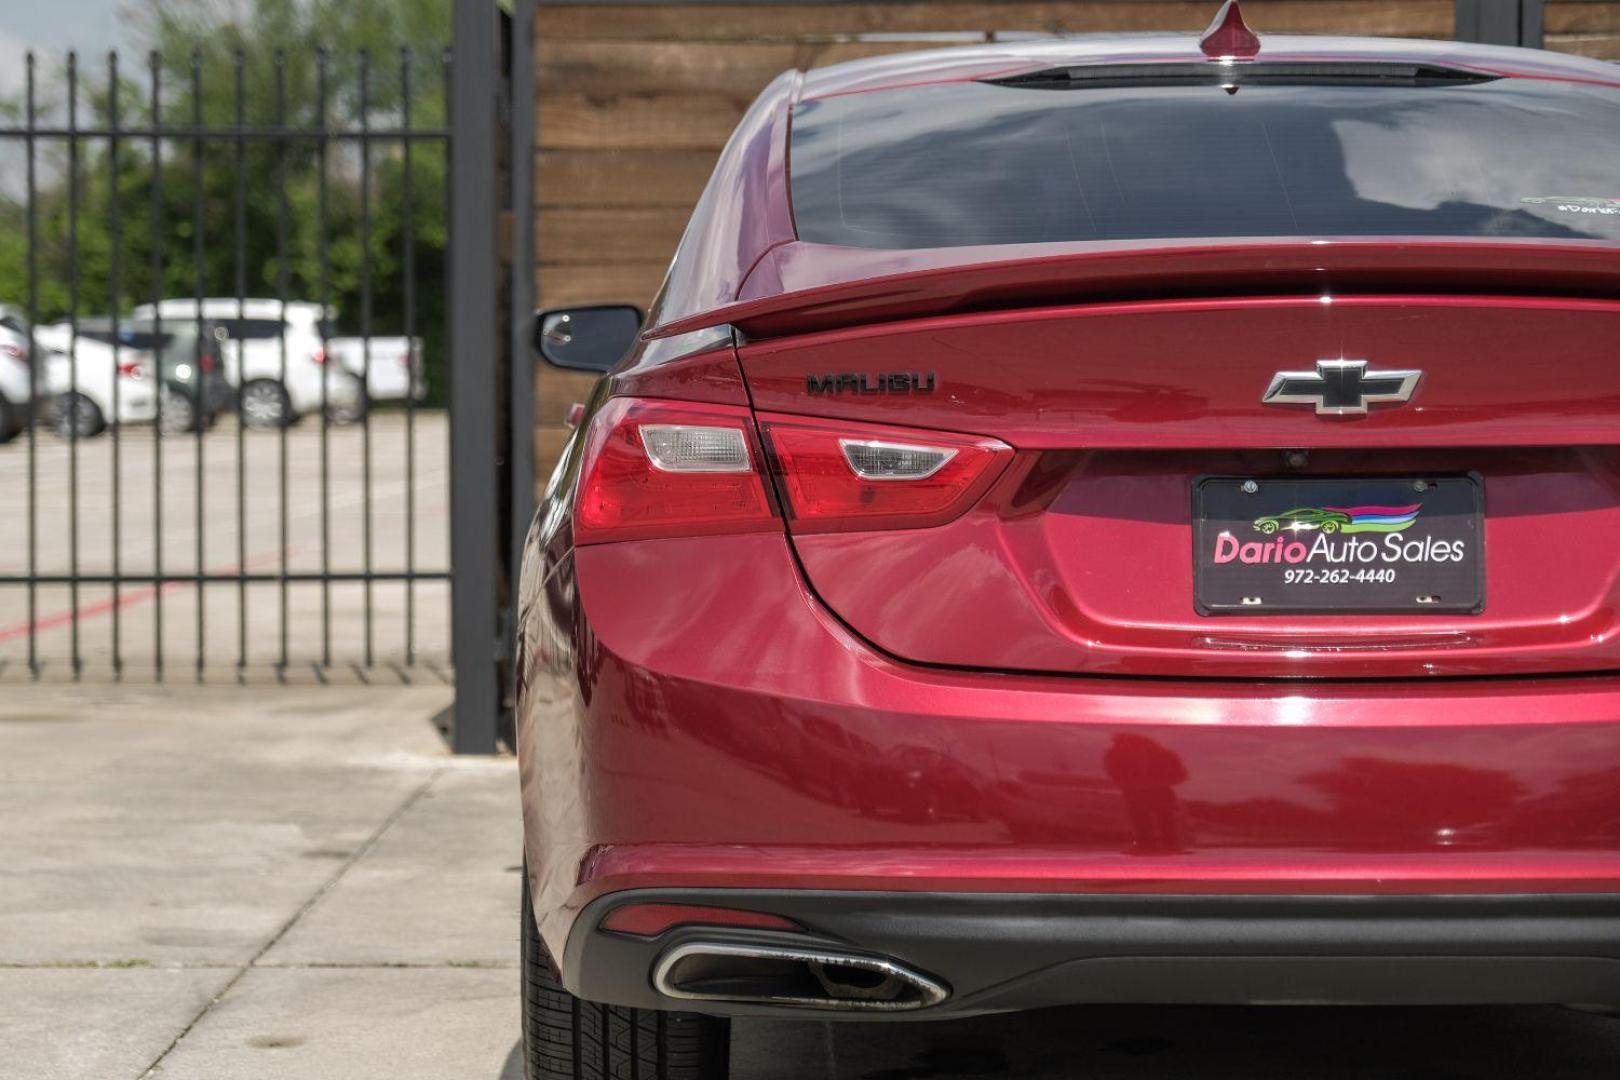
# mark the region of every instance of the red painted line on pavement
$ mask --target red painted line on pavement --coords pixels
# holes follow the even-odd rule
[[[110,598],[77,608],[80,623],[150,600],[160,592],[166,593],[180,589],[196,587],[194,582],[176,581],[159,586],[147,585],[119,596],[116,601]],[[39,633],[70,623],[74,620],[74,609],[70,608],[65,610],[0,629],[0,641]],[[282,554],[278,551],[263,554],[249,559],[246,564],[249,569],[268,563],[278,562]],[[235,565],[206,571],[210,574],[227,574],[237,572],[241,569]]]
[[[136,591],[122,596],[115,602],[111,598],[78,608],[78,617],[81,621],[107,614],[116,608],[120,609],[137,604],[149,599],[159,591],[155,586],[146,586]],[[74,617],[73,608],[40,618],[31,622],[25,621],[0,630],[0,641],[38,633],[72,622]],[[171,587],[178,587],[177,583],[171,583]]]

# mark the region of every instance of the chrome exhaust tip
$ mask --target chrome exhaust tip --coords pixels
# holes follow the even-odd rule
[[[847,1011],[907,1011],[935,1006],[949,997],[949,989],[934,979],[886,958],[819,949],[689,940],[670,949],[657,960],[652,973],[653,984],[660,994],[676,1000],[746,1003]]]

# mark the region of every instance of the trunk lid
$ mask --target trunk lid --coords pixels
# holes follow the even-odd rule
[[[914,662],[1006,671],[1233,677],[1393,677],[1570,672],[1620,667],[1620,302],[1576,297],[1391,293],[1344,296],[1248,296],[1099,303],[912,319],[744,343],[739,356],[757,411],[938,430],[1002,440],[1016,451],[1006,469],[965,514],[936,527],[794,534],[794,544],[814,591],[854,631],[892,655]],[[1208,477],[1250,478],[1260,485],[1328,478],[1395,484],[1477,482],[1482,493],[1483,602],[1477,611],[1201,614],[1195,588],[1195,491]],[[1421,371],[1408,403],[1371,406],[1365,416],[1320,415],[1308,405],[1262,403],[1279,373],[1309,371],[1322,360],[1366,360],[1369,372]],[[1379,496],[1375,522],[1402,508]]]

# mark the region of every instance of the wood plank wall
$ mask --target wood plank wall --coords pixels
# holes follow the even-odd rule
[[[726,138],[757,92],[780,71],[942,44],[923,36],[950,33],[962,40],[984,40],[994,32],[1198,31],[1211,19],[1217,0],[1102,0],[1059,3],[1012,0],[1004,2],[629,5],[545,4],[537,15],[537,297],[542,306],[614,302],[646,304],[656,290],[684,224]],[[1449,38],[1454,30],[1454,0],[1254,0],[1244,6],[1252,25],[1264,31]],[[543,485],[566,434],[561,422],[569,404],[587,395],[591,379],[540,366],[536,475]],[[1560,44],[1586,44],[1561,36],[1618,32],[1620,3],[1549,3],[1549,32],[1556,22]]]
[[[1620,60],[1620,3],[1613,0],[1551,0],[1546,5],[1544,20],[1545,48],[1611,60]]]

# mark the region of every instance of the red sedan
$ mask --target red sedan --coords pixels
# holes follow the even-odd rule
[[[722,156],[650,314],[601,307],[541,314],[537,346],[553,364],[605,371],[550,483],[523,556],[517,724],[526,837],[525,1012],[530,1077],[723,1077],[728,1017],[794,1014],[922,1019],[1081,1002],[1620,1002],[1620,67],[1575,57],[1446,43],[1252,35],[1230,4],[1206,36],[1061,39],[916,53],[782,75],[757,99]],[[1256,528],[1301,507],[1329,509],[1352,524],[1336,529]]]

